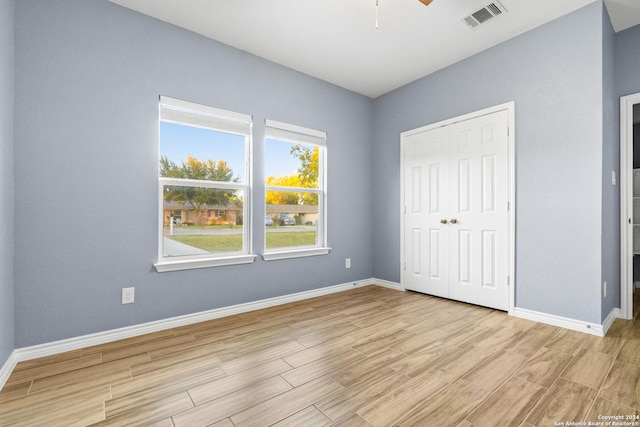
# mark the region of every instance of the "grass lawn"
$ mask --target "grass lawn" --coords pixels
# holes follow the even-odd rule
[[[242,234],[235,234],[233,235],[202,235],[166,236],[172,240],[210,252],[219,252],[238,251],[242,249]]]
[[[266,248],[268,249],[297,246],[310,246],[316,244],[316,231],[307,231],[305,232],[280,232],[266,233]]]
[[[238,251],[242,249],[242,235],[238,234],[232,235],[197,235],[175,236],[167,237],[178,242],[210,252],[217,252]],[[306,246],[315,245],[316,241],[316,231],[309,231],[307,232],[282,232],[266,233],[266,244],[268,249],[297,246]]]

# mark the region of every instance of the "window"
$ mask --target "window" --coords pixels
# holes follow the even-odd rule
[[[251,130],[251,117],[241,114],[162,96],[160,100],[159,177],[159,254],[156,268],[159,272],[193,268],[253,262],[255,256],[250,254],[250,222],[243,219],[249,217],[250,189],[249,151]],[[210,211],[219,215],[209,215]]]
[[[262,257],[266,260],[325,254],[329,252],[326,242],[326,133],[280,122],[267,120],[265,130],[265,251]]]

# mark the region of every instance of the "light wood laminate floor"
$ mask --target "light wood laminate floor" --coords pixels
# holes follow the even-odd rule
[[[616,320],[605,339],[512,317],[505,313],[419,294],[369,286],[363,288],[182,327],[30,361],[19,363],[0,394],[0,426],[83,426],[87,425],[150,426],[454,426],[554,426],[556,422],[604,421],[599,416],[640,416],[640,320],[628,321]]]

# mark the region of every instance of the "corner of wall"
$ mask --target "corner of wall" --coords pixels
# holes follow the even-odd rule
[[[614,308],[621,306],[621,274],[620,270],[621,260],[620,237],[620,141],[619,127],[620,119],[616,101],[616,78],[615,73],[616,51],[615,33],[606,6],[602,3],[602,143],[602,214],[601,289],[601,318],[603,322],[607,319]],[[607,283],[605,296],[605,282]]]
[[[13,260],[14,256],[13,210],[14,202],[14,177],[13,170],[14,136],[14,93],[15,41],[15,0],[0,1],[0,51],[0,224],[0,367],[8,360],[15,347],[15,323],[14,319],[15,297]]]

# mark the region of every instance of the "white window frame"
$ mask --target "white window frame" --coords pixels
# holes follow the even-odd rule
[[[267,119],[265,123],[264,141],[270,139],[315,146],[319,148],[319,166],[318,188],[275,186],[265,185],[263,201],[264,205],[264,212],[266,216],[266,191],[309,193],[318,194],[317,244],[312,246],[305,246],[270,249],[266,249],[266,227],[264,227],[264,251],[262,255],[263,260],[267,261],[329,254],[331,249],[327,244],[327,143],[327,136],[325,132],[290,124]]]
[[[158,227],[158,260],[154,265],[158,272],[162,272],[219,266],[253,263],[257,255],[251,254],[251,154],[252,120],[251,116],[160,95],[159,112],[159,123],[167,122],[240,135],[245,137],[245,152],[244,179],[242,183],[210,181],[160,177],[158,172]],[[228,253],[214,253],[176,257],[164,257],[163,250],[164,229],[163,204],[163,189],[168,185],[241,190],[244,198],[243,209],[243,251]]]

